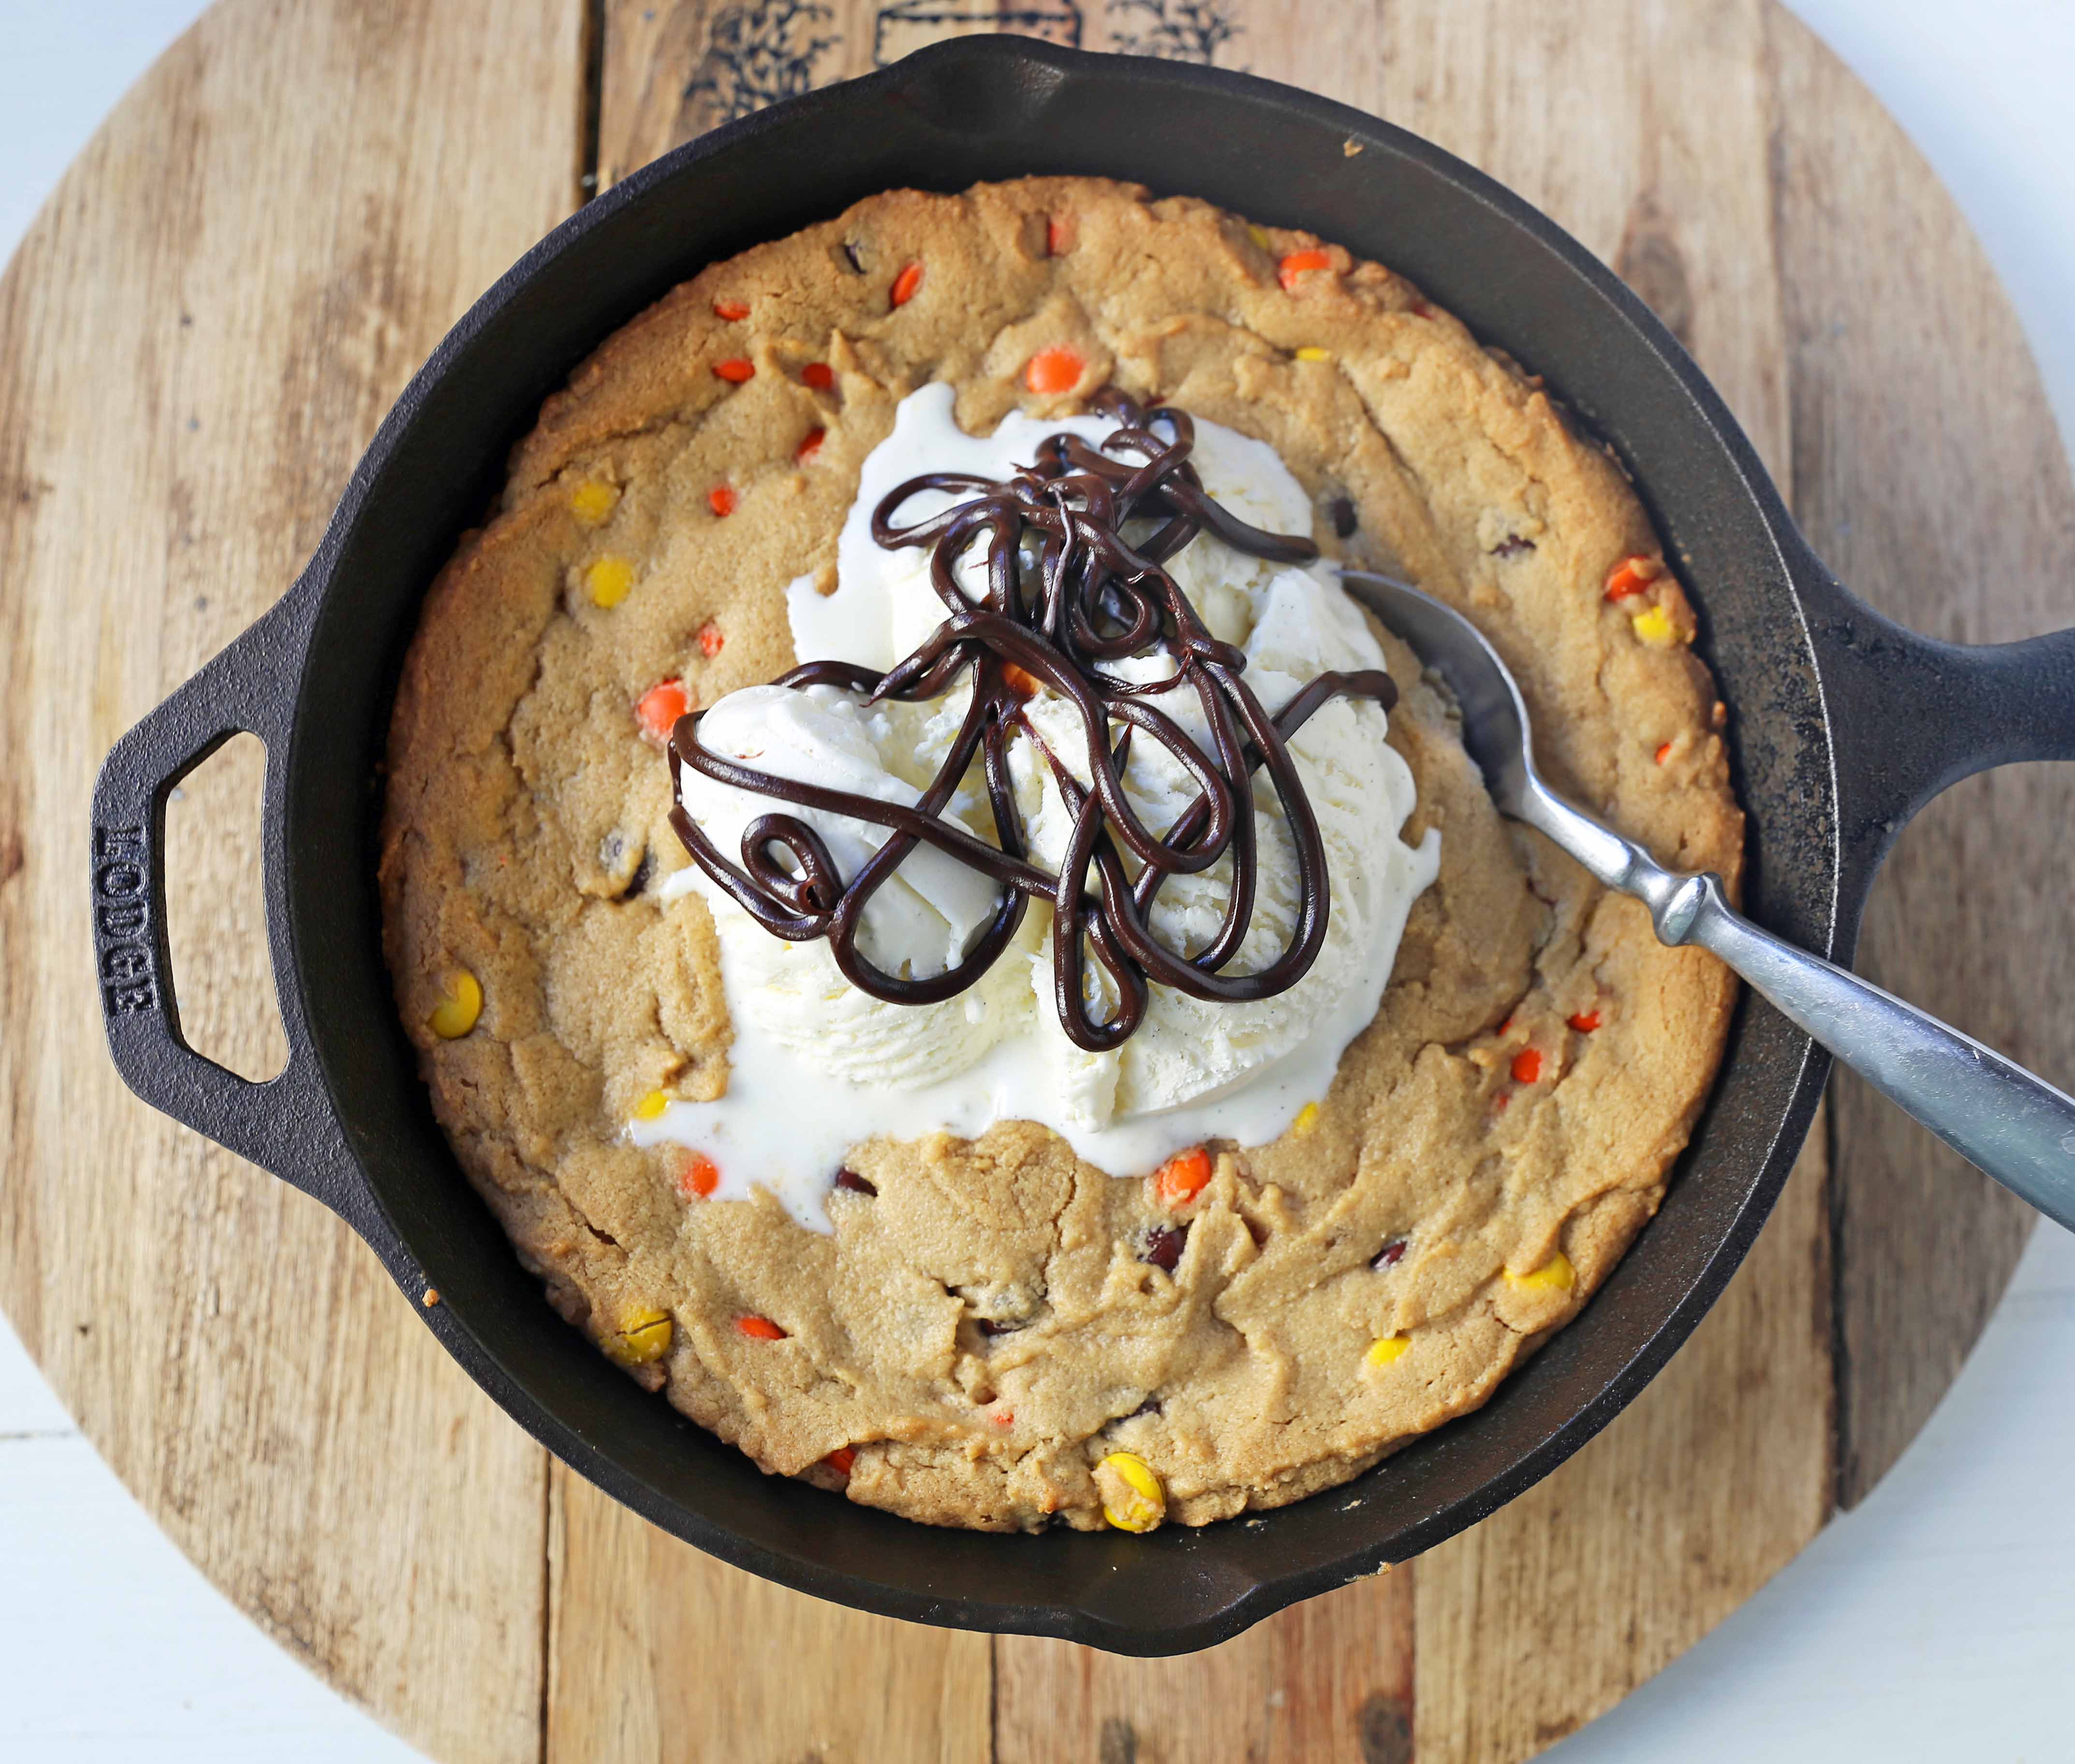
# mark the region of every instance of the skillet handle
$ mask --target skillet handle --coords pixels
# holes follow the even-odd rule
[[[308,629],[303,597],[292,592],[120,739],[104,763],[93,793],[90,836],[90,885],[99,997],[111,1055],[125,1083],[143,1100],[354,1219],[363,1194],[306,1029],[278,977],[290,971],[282,851],[277,847],[292,688]],[[290,1056],[280,1074],[261,1083],[240,1078],[195,1050],[182,1036],[165,922],[164,824],[167,799],[178,783],[238,732],[255,733],[266,744],[264,883],[271,954]]]
[[[2026,760],[2075,760],[2075,628],[2003,645],[1969,646],[1948,643],[1908,631],[1858,602],[1824,572],[1832,604],[1811,618],[1837,751],[1845,901],[1862,900],[1870,878],[1903,826],[1930,800],[1955,783],[1989,768]]]

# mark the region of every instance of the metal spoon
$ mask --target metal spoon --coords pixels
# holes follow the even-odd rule
[[[1461,708],[1464,743],[1501,812],[1540,830],[1605,885],[1638,897],[1650,909],[1659,940],[1671,946],[1694,942],[1715,954],[1794,1023],[1964,1157],[2064,1227],[2075,1231],[2075,1100],[1948,1025],[1842,969],[1767,934],[1729,906],[1717,876],[1668,872],[1639,846],[1613,831],[1551,790],[1535,770],[1526,710],[1512,675],[1477,629],[1458,613],[1406,585],[1372,573],[1344,571],[1345,586],[1448,684]]]

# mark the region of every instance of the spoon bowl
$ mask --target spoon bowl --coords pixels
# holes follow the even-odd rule
[[[1518,819],[1532,787],[1541,781],[1535,770],[1528,715],[1515,680],[1477,627],[1449,607],[1405,583],[1378,574],[1344,569],[1341,578],[1348,590],[1413,649],[1424,665],[1442,677],[1460,709],[1464,744],[1501,813]]]

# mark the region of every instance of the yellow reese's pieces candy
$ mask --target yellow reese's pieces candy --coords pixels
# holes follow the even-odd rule
[[[1112,1527],[1141,1534],[1157,1527],[1164,1519],[1166,1505],[1164,1490],[1158,1476],[1144,1460],[1134,1454],[1120,1451],[1109,1454],[1096,1466],[1093,1476],[1104,1505],[1104,1518]]]
[[[623,1313],[620,1331],[604,1335],[599,1344],[608,1358],[623,1367],[631,1367],[658,1360],[669,1349],[674,1327],[668,1313],[652,1308],[639,1308]]]
[[[1370,1367],[1381,1368],[1393,1364],[1409,1350],[1411,1343],[1408,1335],[1400,1333],[1378,1338],[1373,1342],[1365,1355],[1366,1362]]]
[[[1506,1271],[1504,1277],[1508,1283],[1518,1290],[1568,1290],[1576,1282],[1575,1269],[1566,1257],[1559,1249],[1547,1262],[1524,1275]]]
[[[441,1039],[453,1040],[466,1035],[474,1028],[480,1015],[484,996],[478,979],[466,968],[457,968],[445,976],[441,1001],[427,1017],[428,1026]]]
[[[594,561],[585,573],[585,585],[590,598],[600,608],[611,609],[623,601],[632,587],[636,574],[632,565],[625,557],[609,553]]]
[[[598,479],[588,479],[578,484],[570,496],[570,507],[579,521],[590,527],[602,524],[611,513],[621,494],[614,486]]]

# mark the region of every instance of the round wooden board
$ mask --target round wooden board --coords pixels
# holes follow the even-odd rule
[[[317,1206],[132,1101],[101,1051],[86,924],[85,802],[98,759],[118,734],[268,604],[308,557],[353,462],[406,378],[470,299],[582,195],[714,119],[955,30],[1009,25],[1086,43],[1203,57],[1314,87],[1430,135],[1518,188],[1621,268],[1713,375],[1831,562],[1876,605],[1943,636],[2003,640],[2066,623],[2065,552],[2075,495],[2016,322],[1954,207],[1878,106],[1773,0],[1346,0],[1295,9],[1246,0],[829,0],[225,1],[128,97],[70,173],[0,284],[0,1303],[85,1428],[145,1505],[221,1587],[329,1681],[442,1761],[758,1759],[1496,1761],[1526,1758],[1605,1708],[1715,1625],[1881,1474],[1946,1385],[2007,1277],[2030,1217],[1856,1087],[1842,1089],[1750,1261],[1688,1347],[1616,1425],[1540,1488],[1414,1565],[1298,1608],[1203,1655],[1160,1663],[909,1626],[825,1606],[721,1567],[644,1525],[549,1460],[449,1363],[358,1243]],[[2075,818],[2075,778],[2032,767],[1963,786],[1909,834],[1875,900],[1863,966],[2065,1084],[2075,1077],[2075,1021],[2036,1001],[2075,993],[2075,963],[2049,842]],[[245,740],[192,778],[174,812],[173,953],[191,1033],[241,1070],[279,1062],[257,900],[256,744]]]

